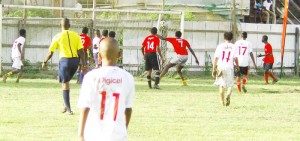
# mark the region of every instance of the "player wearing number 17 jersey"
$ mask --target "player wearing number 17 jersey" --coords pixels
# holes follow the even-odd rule
[[[116,40],[112,38],[106,38],[100,43],[101,49],[99,52],[102,58],[102,68],[95,69],[86,74],[83,81],[79,98],[78,107],[81,108],[81,114],[79,122],[79,136],[81,141],[125,141],[127,137],[127,128],[130,120],[135,90],[134,83],[134,79],[132,75],[126,71],[116,66],[120,51]]]
[[[225,43],[222,43],[218,45],[214,56],[213,67],[212,76],[216,78],[215,85],[219,86],[222,105],[225,106],[229,106],[230,102],[230,98],[232,91],[232,87],[234,84],[234,63],[235,61],[237,72],[239,71],[239,66],[237,50],[236,46],[234,44],[230,43],[234,35],[230,32],[225,32],[224,35]],[[225,98],[225,88],[227,88],[227,92],[226,99]]]
[[[241,92],[241,85],[244,93],[248,92],[245,86],[247,79],[248,79],[249,63],[250,58],[249,58],[250,56],[252,60],[255,68],[256,70],[257,68],[252,51],[252,46],[250,42],[246,41],[247,36],[247,32],[243,32],[241,35],[241,39],[237,41],[236,42],[235,44],[238,49],[238,58],[240,69],[240,71],[235,73],[237,86],[239,92]],[[241,77],[244,76],[243,78],[242,85],[241,84]]]
[[[159,89],[158,85],[159,83],[160,77],[160,73],[158,60],[156,52],[158,53],[162,60],[162,63],[164,63],[164,59],[159,48],[160,42],[159,38],[156,36],[157,32],[157,28],[155,27],[154,27],[150,29],[151,35],[147,36],[143,41],[141,50],[144,57],[145,63],[145,69],[147,72],[147,79],[149,88],[152,88],[151,82],[151,78],[152,68],[155,72],[156,70],[155,79],[155,83],[154,87],[155,89]]]

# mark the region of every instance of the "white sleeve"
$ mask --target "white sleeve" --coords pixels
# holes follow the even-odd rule
[[[82,85],[80,90],[80,94],[78,102],[78,108],[90,108],[91,106],[92,101],[92,97],[95,92],[94,92],[95,90],[93,88],[92,80],[93,79],[89,78],[93,76],[88,74],[90,73],[86,74],[83,80]]]
[[[129,75],[128,79],[128,83],[129,87],[128,92],[125,103],[126,104],[126,108],[130,108],[134,105],[133,104],[135,93],[135,88],[134,79],[132,75],[128,73]]]

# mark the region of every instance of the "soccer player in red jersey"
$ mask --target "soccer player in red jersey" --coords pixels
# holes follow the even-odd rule
[[[155,79],[155,83],[154,87],[155,89],[159,89],[159,86],[158,86],[160,78],[160,74],[159,65],[156,52],[157,54],[157,51],[162,60],[162,63],[164,63],[164,59],[159,48],[160,42],[159,38],[156,36],[157,32],[157,28],[155,27],[154,27],[150,29],[151,35],[147,36],[143,41],[141,50],[144,57],[145,63],[145,69],[147,72],[147,77],[148,85],[150,89],[152,88],[151,79],[152,68],[155,72],[156,71]]]
[[[187,47],[189,50],[195,58],[197,64],[199,65],[199,62],[194,52],[190,46],[189,42],[186,40],[181,38],[182,33],[180,31],[176,31],[175,34],[175,36],[176,38],[169,37],[165,38],[159,35],[157,35],[160,39],[168,41],[172,44],[177,55],[177,57],[172,59],[164,68],[161,74],[161,78],[168,72],[169,68],[176,66],[177,67],[177,71],[180,76],[182,80],[183,85],[187,85],[186,81],[183,76],[182,71],[188,59],[188,56]]]
[[[91,54],[92,50],[91,46],[92,46],[91,38],[86,34],[88,34],[88,30],[90,30],[86,27],[85,26],[82,30],[82,34],[81,32],[80,36],[84,50],[86,63],[87,65],[87,60],[93,61]],[[81,72],[81,66],[82,62],[80,62],[79,65],[77,72],[77,83],[81,84],[83,76],[83,74]]]
[[[278,80],[270,70],[271,69],[272,69],[274,61],[274,55],[273,57],[272,47],[270,43],[268,43],[268,37],[269,36],[265,35],[262,37],[262,41],[265,45],[264,49],[265,53],[264,55],[261,54],[258,55],[258,57],[262,57],[264,56],[264,60],[263,58],[264,64],[263,63],[264,73],[264,77],[267,85],[268,83],[269,85],[268,80],[268,76],[270,76],[273,80],[273,82],[271,83],[275,84]]]

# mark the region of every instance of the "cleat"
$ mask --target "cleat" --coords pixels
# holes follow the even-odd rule
[[[244,93],[247,93],[247,90],[245,86],[242,86],[242,89]]]
[[[158,85],[154,85],[154,89],[160,89]]]
[[[71,111],[68,111],[67,113],[68,115],[72,115],[75,114]]]
[[[183,86],[187,86],[187,84],[186,80],[184,80],[182,81],[183,85]]]
[[[278,80],[276,79],[272,81],[272,84],[274,84],[278,82]]]
[[[5,75],[3,75],[3,82],[6,83],[7,76]]]
[[[67,108],[65,106],[64,109],[60,112],[65,113],[67,112]]]
[[[228,97],[226,98],[226,102],[225,106],[229,106],[230,104],[230,97]]]

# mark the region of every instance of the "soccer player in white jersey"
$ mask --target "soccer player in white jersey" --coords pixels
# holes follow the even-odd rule
[[[12,52],[11,57],[13,61],[12,67],[12,71],[8,72],[7,74],[3,75],[3,82],[6,83],[7,76],[8,77],[9,77],[14,74],[18,74],[17,78],[16,83],[19,83],[19,79],[21,78],[23,71],[23,65],[24,57],[25,53],[24,48],[26,34],[26,30],[25,29],[21,29],[19,32],[20,36],[14,41],[12,48]]]
[[[230,102],[230,97],[232,92],[232,88],[234,84],[234,63],[235,61],[237,71],[239,71],[239,65],[238,58],[237,49],[234,44],[230,43],[233,38],[233,34],[230,32],[225,32],[224,35],[225,42],[218,45],[214,56],[213,67],[212,76],[216,79],[215,84],[220,87],[219,88],[219,92],[221,97],[221,101],[223,106],[229,106]],[[227,87],[227,94],[225,99],[225,90]]]
[[[117,60],[120,55],[120,52],[117,41],[114,39],[109,37],[100,42],[101,48],[99,52],[102,58],[102,67],[91,71],[86,74],[83,81],[82,85],[79,99],[78,106],[81,110],[79,124],[79,131],[78,131],[80,140],[91,141],[125,141],[127,138],[127,128],[131,117],[133,100],[135,91],[134,80],[133,76],[126,71],[117,67]]]
[[[238,49],[238,58],[240,70],[239,72],[235,72],[237,87],[239,92],[241,92],[241,87],[244,93],[248,92],[245,86],[246,82],[248,78],[249,68],[249,64],[250,56],[253,62],[253,66],[254,64],[255,69],[257,69],[257,65],[256,65],[252,51],[252,46],[250,42],[246,41],[247,36],[247,32],[243,32],[241,35],[241,39],[237,41],[236,42],[235,44]],[[242,85],[241,83],[241,77],[243,77]]]

